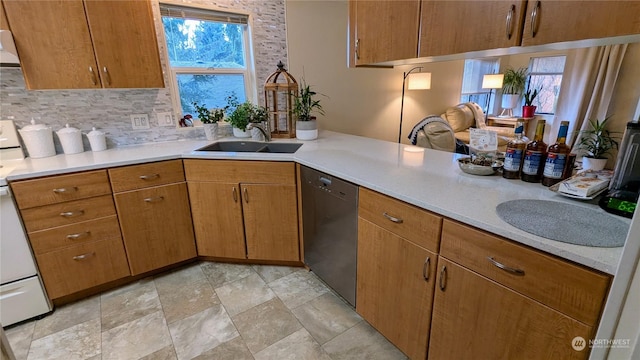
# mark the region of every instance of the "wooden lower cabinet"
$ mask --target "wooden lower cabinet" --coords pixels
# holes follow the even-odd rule
[[[429,340],[429,333],[435,278],[435,270],[437,255],[405,239],[366,220],[359,218],[358,225],[358,250],[356,311],[367,321],[402,351],[411,359],[425,359]]]
[[[584,359],[588,357],[588,347],[581,351],[577,351],[572,348],[572,339],[579,336],[588,340],[594,331],[593,327],[582,323],[444,258],[438,259],[438,276],[433,307],[429,353],[429,360],[449,359]]]

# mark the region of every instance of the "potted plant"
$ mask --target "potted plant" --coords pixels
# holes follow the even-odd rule
[[[306,84],[303,79],[302,83],[302,87],[294,99],[293,113],[297,117],[296,124],[296,137],[301,140],[312,140],[317,139],[318,134],[316,116],[311,115],[314,111],[319,114],[324,115],[324,111],[319,100],[314,99],[314,96],[318,94],[311,90],[310,86]]]
[[[504,73],[502,92],[502,102],[501,107],[504,109],[513,109],[517,107],[521,95],[524,90],[527,76],[527,68],[522,67],[517,69],[507,68]]]
[[[234,93],[227,98],[227,122],[232,125],[234,137],[245,138],[251,137],[250,136],[246,129],[250,121],[252,108],[251,103],[247,101],[241,104],[239,103]]]
[[[206,103],[201,106],[196,102],[192,102],[193,105],[198,115],[198,117],[202,123],[205,131],[205,135],[207,140],[217,140],[218,136],[218,122],[223,120],[224,116],[225,108],[218,108],[210,109],[206,108]]]
[[[530,118],[534,117],[535,111],[537,107],[533,105],[533,102],[537,96],[538,96],[542,88],[537,88],[539,89],[533,89],[533,92],[530,88],[527,91],[524,95],[525,104],[522,111],[524,119],[525,118]]]
[[[618,149],[618,143],[614,138],[609,130],[605,128],[610,117],[608,117],[601,121],[597,119],[593,120],[589,120],[589,124],[592,129],[580,131],[580,137],[577,148],[587,153],[583,156],[582,165],[584,170],[590,169],[597,170],[602,170],[605,166],[608,159],[606,155],[613,149]]]
[[[266,132],[269,132],[269,127],[266,125],[268,120],[268,113],[266,108],[261,106],[251,104],[250,119],[249,118],[250,123],[255,124],[261,124],[261,129]],[[251,133],[252,139],[259,141],[263,141],[267,140],[261,130],[256,127],[249,126]]]

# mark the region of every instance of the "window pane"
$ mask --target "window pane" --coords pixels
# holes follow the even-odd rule
[[[243,31],[246,25],[233,24],[199,20],[163,17],[163,22],[171,67],[236,68],[244,68],[245,64]]]
[[[555,109],[562,79],[562,75],[531,75],[530,78],[529,89],[537,89],[542,88],[539,94],[533,102],[533,106],[537,106],[536,113],[544,113],[551,114],[555,113]]]
[[[205,104],[207,108],[221,108],[225,107],[227,103],[226,98],[233,93],[237,96],[239,103],[246,101],[244,82],[244,76],[236,74],[224,75],[218,74],[214,75],[204,74],[177,74],[177,80],[183,114],[191,114],[196,116],[192,103],[195,101],[201,104]]]
[[[496,74],[499,67],[499,62],[497,59],[485,60],[472,59],[468,60],[465,60],[463,75],[462,90],[462,94],[468,94],[488,92],[491,91],[488,89],[482,89],[482,84],[483,76],[487,74]]]
[[[565,62],[566,56],[556,56],[554,57],[549,57],[533,58],[532,62],[531,73],[563,73]]]

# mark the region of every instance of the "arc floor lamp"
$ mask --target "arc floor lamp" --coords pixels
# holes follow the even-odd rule
[[[402,130],[403,114],[404,101],[405,91],[405,87],[409,90],[425,90],[431,88],[431,72],[420,72],[424,67],[415,67],[406,72],[403,73],[403,82],[402,89],[401,108],[400,121],[399,125],[398,142],[399,144],[401,141]]]

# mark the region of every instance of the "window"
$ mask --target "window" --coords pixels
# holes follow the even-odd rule
[[[484,108],[486,113],[489,113],[488,109],[492,109],[495,100],[495,96],[490,97],[491,89],[483,89],[482,86],[483,76],[487,74],[496,74],[499,69],[499,59],[473,59],[469,60],[465,60],[463,75],[462,88],[460,102],[473,102],[477,103]]]
[[[554,114],[562,80],[566,57],[564,56],[553,56],[549,57],[531,58],[529,66],[529,77],[527,86],[527,90],[532,89],[541,89],[539,94],[534,101],[532,105],[537,106],[536,113],[541,114]]]
[[[172,82],[172,94],[176,108],[183,114],[189,113],[194,114],[193,102],[204,104],[209,108],[221,108],[226,105],[228,96],[235,94],[240,102],[244,102],[255,90],[255,83],[249,41],[248,16],[169,4],[160,4]]]

